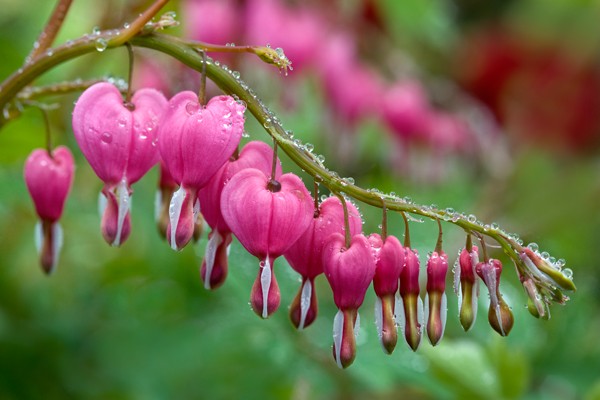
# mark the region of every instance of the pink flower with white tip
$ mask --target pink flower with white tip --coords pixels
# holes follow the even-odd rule
[[[74,168],[74,163],[72,155],[69,149],[63,146],[58,146],[50,155],[47,150],[37,149],[30,154],[25,163],[24,172],[25,181],[40,220],[35,229],[36,244],[40,257],[41,266],[45,273],[50,274],[57,265],[59,252],[62,246],[62,230],[58,222],[62,214],[65,202],[72,185]]]
[[[223,283],[227,275],[227,250],[231,242],[231,230],[223,218],[221,211],[221,194],[227,182],[238,172],[247,168],[255,168],[261,170],[265,175],[271,172],[273,161],[273,149],[264,142],[253,141],[246,144],[239,155],[233,155],[210,180],[207,185],[197,193],[205,220],[212,229],[210,234],[201,268],[201,276],[206,289],[214,289]],[[279,178],[282,172],[279,160],[277,160],[275,178]]]
[[[226,185],[221,195],[221,212],[226,223],[247,251],[260,260],[260,270],[252,289],[251,298],[252,309],[260,316],[265,319],[276,310],[280,303],[280,294],[273,270],[274,260],[283,254],[304,232],[309,226],[314,209],[311,197],[300,178],[291,173],[285,174],[275,180],[256,168],[247,168],[237,173]]]
[[[356,355],[356,347],[354,331],[357,327],[358,309],[362,304],[367,290],[374,276],[376,268],[374,253],[368,240],[364,235],[358,234],[353,236],[348,247],[343,235],[334,232],[325,244],[323,250],[323,262],[324,272],[329,282],[333,292],[335,304],[339,309],[334,319],[333,336],[334,341],[333,350],[334,359],[340,368],[346,368],[352,364]]]
[[[75,106],[72,120],[73,130],[79,147],[97,176],[104,182],[100,203],[102,215],[101,230],[106,241],[114,246],[118,246],[126,240],[130,232],[130,209],[131,185],[138,181],[159,159],[157,147],[158,129],[167,101],[161,93],[153,89],[142,89],[136,92],[129,104],[125,104],[120,92],[114,85],[107,83],[99,83],[92,86],[82,93]]]
[[[211,178],[232,155],[240,142],[244,128],[244,120],[245,106],[229,96],[215,96],[204,106],[199,104],[197,94],[189,91],[177,93],[170,101],[161,126],[159,147],[160,155],[172,177],[180,186],[171,199],[169,211],[170,220],[167,232],[167,237],[173,249],[177,250],[186,245],[193,236],[195,224],[199,211],[198,190],[207,185]]]
[[[400,294],[398,312],[398,322],[407,342],[413,351],[416,351],[420,343],[422,331],[423,317],[423,303],[419,295],[420,291],[419,282],[420,263],[418,252],[410,247],[405,246],[405,263],[400,275],[400,285],[399,290]]]
[[[344,217],[342,204],[337,197],[329,197],[321,203],[315,211],[309,227],[299,239],[285,252],[284,256],[292,268],[301,275],[302,281],[300,289],[293,301],[289,311],[291,322],[299,329],[303,329],[311,324],[317,316],[317,299],[314,284],[314,279],[323,272],[323,259],[322,255],[324,244],[333,233],[344,233]],[[351,236],[361,233],[362,228],[362,220],[358,211],[352,203],[348,203],[348,208],[350,231]]]
[[[373,234],[369,236],[369,240],[372,246],[376,251],[376,269],[373,281],[374,290],[377,296],[375,304],[375,316],[379,339],[385,352],[391,354],[396,346],[397,340],[397,330],[395,324],[395,312],[396,294],[398,290],[400,274],[404,265],[405,254],[404,249],[397,238],[393,236],[386,236],[383,241],[379,234]]]

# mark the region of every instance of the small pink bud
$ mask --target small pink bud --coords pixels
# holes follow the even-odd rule
[[[346,248],[344,236],[338,233],[333,233],[325,244],[323,250],[323,263],[325,275],[329,282],[333,292],[335,305],[340,309],[334,320],[334,342],[333,351],[334,357],[339,367],[346,368],[352,363],[355,357],[356,349],[354,334],[354,325],[356,321],[358,308],[362,305],[366,292],[374,276],[376,267],[371,245],[366,237],[361,234],[353,235],[349,248]]]
[[[465,248],[461,251],[459,258],[459,264],[455,271],[455,292],[460,295],[461,299],[459,302],[459,316],[460,322],[464,330],[467,331],[472,327],[475,321],[477,313],[477,302],[479,290],[479,284],[476,279],[475,270],[476,265],[479,263],[478,250],[477,246],[472,246],[470,251]]]
[[[397,342],[397,331],[394,318],[395,310],[395,295],[398,290],[398,284],[401,271],[404,265],[405,254],[404,249],[396,237],[392,236],[387,236],[384,243],[378,234],[373,234],[368,237],[372,246],[378,249],[377,254],[376,270],[373,281],[373,286],[377,297],[375,305],[375,318],[379,337],[384,350],[390,355],[393,351]]]
[[[323,247],[326,241],[332,233],[344,233],[344,217],[342,204],[337,197],[329,197],[320,204],[318,209],[314,214],[309,226],[302,235],[284,254],[291,267],[302,276],[302,285],[290,308],[290,317],[294,325],[299,329],[303,329],[312,323],[316,317],[317,311],[316,293],[314,289],[314,278],[323,272]],[[360,233],[362,229],[362,222],[359,212],[353,204],[349,202],[347,204],[349,216],[350,230],[351,236]]]
[[[420,343],[421,337],[421,326],[423,322],[423,303],[419,295],[420,290],[419,285],[419,277],[420,265],[418,253],[414,250],[410,248],[404,248],[405,252],[405,263],[400,275],[400,299],[401,305],[398,311],[398,322],[407,342],[414,352],[416,351]]]
[[[507,336],[512,328],[514,321],[512,313],[507,304],[505,303],[499,290],[500,277],[502,270],[502,265],[500,261],[496,259],[490,259],[489,261],[477,263],[476,271],[479,276],[484,282],[488,289],[490,298],[490,305],[488,313],[488,319],[491,326],[502,336]]]
[[[73,113],[72,123],[75,137],[82,152],[99,178],[106,184],[102,192],[105,198],[106,207],[101,207],[105,213],[102,218],[102,229],[104,238],[112,245],[118,246],[127,238],[130,227],[122,225],[129,222],[129,210],[131,190],[130,186],[139,180],[159,159],[157,147],[158,137],[158,130],[167,102],[161,93],[153,89],[142,89],[136,92],[131,101],[131,106],[125,104],[119,91],[114,85],[106,83],[98,83],[85,90],[77,101]]]
[[[206,106],[199,105],[197,94],[189,91],[177,93],[170,101],[161,126],[159,147],[160,153],[166,167],[174,179],[181,187],[173,196],[170,206],[170,220],[167,232],[172,248],[179,249],[186,245],[193,236],[195,223],[199,214],[198,190],[205,186],[235,151],[240,141],[244,128],[244,115],[245,107],[229,96],[218,96],[211,99]]]
[[[62,245],[62,230],[57,222],[62,214],[65,202],[72,185],[74,168],[74,163],[72,155],[69,149],[63,146],[59,146],[52,153],[51,157],[46,150],[37,149],[32,152],[26,161],[24,169],[24,179],[40,220],[36,228],[36,240],[42,268],[47,274],[51,273],[57,265],[59,252]]]
[[[300,179],[294,174],[284,174],[277,180],[281,189],[277,191],[269,190],[271,179],[260,170],[253,168],[247,168],[234,175],[224,188],[221,195],[221,211],[225,222],[248,252],[257,257],[263,264],[255,285],[262,292],[262,297],[252,296],[252,304],[255,311],[265,319],[279,306],[279,295],[274,274],[272,270],[275,259],[283,254],[304,232],[308,228],[314,211],[311,196]]]
[[[448,258],[445,252],[441,251],[440,252],[434,251],[427,260],[427,293],[425,301],[428,316],[427,325],[427,333],[431,344],[435,346],[439,342],[443,336],[446,321],[447,309],[447,303],[445,291],[445,283],[448,266]]]

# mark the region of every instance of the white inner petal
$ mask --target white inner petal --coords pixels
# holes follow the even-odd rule
[[[210,279],[214,265],[217,247],[223,242],[222,237],[216,229],[207,243],[205,254],[205,258],[206,266],[204,278],[204,286],[207,290],[211,288]]]
[[[333,323],[333,336],[336,362],[339,368],[343,368],[340,358],[344,324],[344,313],[339,309],[335,316]]]
[[[154,211],[155,211],[154,215],[156,223],[159,220],[162,208],[162,192],[158,189],[155,194],[155,201],[154,205],[155,205]]]
[[[269,291],[271,283],[271,270],[270,266],[269,257],[267,256],[262,267],[261,276],[261,287],[262,291],[263,303],[262,317],[267,319],[268,315],[268,301]]]
[[[424,323],[424,317],[423,302],[420,296],[417,296],[417,321],[419,325],[423,325]],[[419,329],[420,331],[420,326]]]
[[[453,268],[454,276],[454,291],[457,296],[459,295],[460,289],[460,285],[461,271],[459,259],[458,257],[455,263]]]
[[[176,233],[178,225],[182,207],[185,196],[185,189],[181,186],[173,195],[170,202],[169,209],[169,216],[171,228],[170,232],[171,248],[174,250],[178,250],[176,242]]]
[[[440,341],[443,337],[445,331],[445,327],[447,318],[447,298],[446,293],[443,293],[442,296],[441,301],[440,312],[440,316],[442,327],[442,329],[440,337],[438,341]]]
[[[98,210],[100,217],[101,219],[103,215],[107,206],[107,200],[103,192],[101,192],[99,193],[98,202]]]
[[[124,178],[119,184],[116,191],[118,202],[117,232],[114,240],[112,244],[114,246],[119,246],[121,242],[121,238],[124,221],[126,216],[129,211],[130,203],[130,197],[127,186],[127,182]]]
[[[304,327],[307,314],[310,307],[312,294],[312,285],[311,281],[307,279],[304,283],[302,289],[300,302],[300,306],[301,316],[299,325],[298,329],[302,330]]]
[[[62,228],[58,222],[55,222],[52,226],[53,243],[52,244],[53,261],[50,273],[54,271],[58,263],[60,251],[62,247],[63,243],[63,232]]]
[[[471,298],[471,304],[473,317],[473,321],[470,327],[474,326],[476,320],[477,314],[478,304],[479,286],[477,281],[477,284],[473,285],[472,289]]]
[[[43,240],[43,234],[42,225],[41,221],[38,221],[35,226],[34,231],[34,241],[38,255],[41,251]]]
[[[427,292],[425,295],[425,298],[423,306],[423,318],[427,318],[427,324],[429,321],[429,295]],[[419,316],[417,313],[417,317],[419,321]],[[421,323],[420,321],[417,322]]]

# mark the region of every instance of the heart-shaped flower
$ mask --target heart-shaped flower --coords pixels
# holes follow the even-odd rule
[[[376,267],[374,254],[367,238],[363,234],[354,235],[349,246],[346,245],[344,236],[338,233],[333,233],[325,244],[323,250],[323,263],[325,275],[332,289],[335,303],[339,310],[334,320],[333,336],[334,340],[333,352],[334,358],[340,368],[345,368],[353,363],[356,353],[356,347],[354,331],[358,315],[358,309],[362,304],[367,290],[374,276]]]
[[[36,226],[36,243],[40,257],[42,269],[48,274],[54,270],[58,261],[58,254],[62,245],[62,230],[57,222],[62,214],[65,202],[72,185],[74,168],[73,157],[69,149],[63,146],[59,146],[50,155],[46,150],[36,149],[27,158],[24,169],[24,179],[40,220]]]
[[[221,211],[221,195],[226,183],[238,172],[247,168],[255,168],[260,170],[266,175],[271,172],[273,160],[273,149],[264,142],[252,141],[245,145],[239,155],[235,155],[229,159],[209,181],[205,187],[198,192],[198,196],[204,218],[212,230],[210,234],[200,272],[206,289],[211,289],[220,286],[225,280],[227,273],[227,249],[231,241],[231,230],[223,218]],[[275,177],[278,178],[281,174],[281,165],[277,159]]]
[[[159,159],[157,147],[158,137],[158,129],[167,101],[161,93],[153,89],[141,89],[135,93],[130,103],[125,104],[120,92],[114,85],[107,83],[99,83],[92,86],[82,93],[75,106],[72,121],[75,137],[82,152],[97,175],[105,184],[102,191],[101,208],[103,213],[102,224],[102,233],[108,243],[117,246],[126,240],[129,230],[129,209],[131,190],[130,186],[139,180]]]
[[[311,197],[300,178],[290,173],[282,175],[275,181],[271,179],[263,172],[254,168],[247,168],[237,173],[226,185],[221,195],[221,212],[226,223],[247,251],[261,260],[261,269],[253,287],[251,298],[251,304],[256,313],[266,318],[278,308],[280,300],[279,292],[273,270],[274,260],[285,252],[304,232],[309,226],[314,209]]]
[[[299,291],[292,303],[289,311],[292,322],[298,329],[302,329],[310,325],[315,319],[317,315],[317,299],[314,284],[314,279],[323,272],[323,263],[322,250],[327,239],[334,233],[344,233],[344,217],[343,208],[339,198],[333,196],[324,200],[314,213],[311,223],[302,236],[283,254],[291,267],[301,275],[302,281]],[[360,214],[354,205],[348,201],[347,205],[349,217],[350,232],[352,236],[362,232],[362,220]]]
[[[397,311],[398,315],[398,322],[407,342],[414,352],[416,351],[420,343],[423,320],[423,303],[419,295],[420,290],[419,283],[419,278],[420,264],[418,252],[412,248],[405,247],[405,264],[400,274],[399,291],[400,293],[399,306]]]
[[[159,144],[160,155],[166,167],[175,181],[180,185],[180,189],[174,194],[170,204],[170,221],[167,236],[173,249],[180,249],[192,238],[196,219],[199,211],[198,190],[205,186],[212,177],[231,156],[237,148],[244,130],[244,116],[245,106],[229,96],[215,96],[204,106],[200,105],[196,93],[185,91],[177,94],[170,100],[160,131],[161,140]]]
[[[373,285],[377,298],[375,302],[375,319],[379,338],[385,352],[391,354],[396,346],[397,340],[397,331],[394,318],[395,312],[396,294],[398,290],[399,277],[404,264],[405,252],[397,237],[388,235],[383,241],[379,234],[370,234],[369,239],[371,245],[376,252],[376,269],[373,281]]]
[[[447,311],[447,301],[445,291],[445,283],[448,266],[448,258],[446,253],[440,248],[432,253],[428,258],[427,265],[427,284],[426,288],[427,292],[425,303],[427,319],[427,333],[431,344],[435,346],[439,342],[443,336],[446,321]]]

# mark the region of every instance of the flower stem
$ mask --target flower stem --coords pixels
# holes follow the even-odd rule
[[[134,106],[132,102],[131,103],[132,93],[133,67],[134,67],[134,54],[132,45],[127,41],[125,45],[126,49],[127,47],[129,64],[128,73],[128,82],[127,91],[125,96],[125,100],[124,104],[128,109],[133,110]]]
[[[72,2],[72,0],[58,0],[58,1],[46,25],[36,41],[34,47],[26,59],[30,61],[36,58],[50,47],[55,39],[63,23]]]
[[[350,247],[351,243],[351,235],[349,221],[349,215],[346,200],[342,194],[336,193],[336,196],[339,198],[343,208],[344,220],[344,221],[345,246],[347,250]]]

